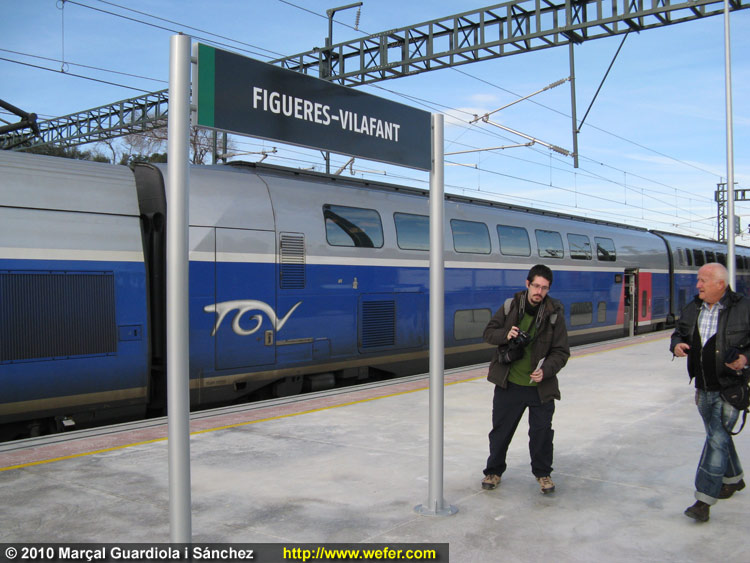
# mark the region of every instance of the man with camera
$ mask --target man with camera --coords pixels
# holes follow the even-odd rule
[[[529,411],[529,446],[532,472],[544,494],[555,492],[555,486],[551,478],[553,455],[553,437],[552,420],[555,408],[554,399],[560,399],[557,374],[565,365],[570,355],[567,332],[562,304],[548,295],[553,279],[552,271],[546,265],[536,265],[528,272],[525,290],[508,299],[488,323],[483,335],[485,342],[497,346],[489,368],[488,380],[495,384],[492,417],[493,428],[489,434],[489,455],[482,482],[482,489],[495,489],[500,482],[501,476],[506,469],[506,454],[515,431],[527,407]]]
[[[745,487],[743,472],[732,438],[731,432],[739,417],[740,411],[748,406],[740,400],[735,406],[736,399],[726,390],[747,388],[747,371],[750,354],[750,300],[732,291],[729,285],[729,276],[725,266],[710,262],[699,269],[697,279],[698,296],[684,307],[671,339],[670,349],[676,357],[687,357],[687,368],[690,379],[695,381],[695,401],[704,423],[706,438],[695,479],[695,503],[685,510],[685,515],[700,522],[708,521],[711,506],[719,499],[726,499]]]

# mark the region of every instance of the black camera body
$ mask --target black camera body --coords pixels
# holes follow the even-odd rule
[[[518,335],[509,341],[512,347],[518,347],[523,348],[529,344],[531,340],[530,335],[525,331],[519,330]]]
[[[530,336],[527,332],[519,330],[518,335],[508,341],[507,345],[502,349],[500,351],[499,358],[502,363],[508,364],[518,360],[523,357],[524,349],[532,340]]]

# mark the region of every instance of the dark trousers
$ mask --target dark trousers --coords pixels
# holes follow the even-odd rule
[[[549,476],[552,471],[553,449],[553,437],[552,420],[555,408],[554,399],[542,404],[535,386],[521,386],[508,382],[508,389],[495,385],[492,416],[493,427],[489,435],[490,454],[484,474],[502,475],[506,468],[506,454],[516,429],[527,407],[529,411],[529,447],[532,472],[535,477]]]

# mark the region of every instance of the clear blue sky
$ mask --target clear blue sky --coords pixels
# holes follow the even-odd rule
[[[718,182],[727,180],[723,16],[629,35],[579,134],[580,168],[573,169],[572,160],[539,146],[446,156],[445,181],[447,191],[705,237],[716,237],[716,206],[712,198]],[[0,60],[0,74],[0,98],[44,119],[74,113],[167,87],[170,36],[179,30],[222,48],[265,61],[322,46],[327,32],[326,9],[351,3],[319,0],[127,0],[76,0],[63,3],[58,0],[0,0]],[[364,91],[431,111],[446,113],[445,152],[501,146],[525,141],[488,125],[468,125],[473,115],[492,111],[569,75],[568,48],[563,47],[473,64],[365,86]],[[337,12],[333,43],[491,5],[482,1],[442,0],[418,1],[365,0],[357,31],[353,29],[357,9]],[[750,9],[731,14],[735,181],[743,188],[750,188]],[[544,141],[572,150],[570,91],[567,83],[493,115],[493,120]],[[575,48],[578,116],[581,120],[622,39],[618,37],[588,42]],[[324,167],[320,152],[238,137],[234,147],[248,153],[279,147],[265,162],[297,167]],[[357,159],[353,167],[357,176],[427,187],[428,174]],[[750,221],[750,203],[736,204],[745,232]],[[349,158],[334,154],[333,167],[342,166]],[[78,78],[75,74],[119,84],[114,85]],[[246,154],[237,158],[258,160],[258,154]],[[750,245],[750,234],[737,242]],[[0,112],[7,122],[17,118]],[[64,59],[67,74],[59,73]]]

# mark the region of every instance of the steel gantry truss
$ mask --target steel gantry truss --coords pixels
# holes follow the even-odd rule
[[[552,0],[513,0],[415,25],[387,31],[271,61],[287,69],[317,76],[348,86],[356,86],[531,51],[572,44],[699,19],[723,13],[724,0],[565,0],[557,3]],[[53,144],[61,146],[73,146],[163,127],[166,123],[168,101],[167,90],[157,92],[39,123],[39,135],[16,131],[0,136],[0,148],[21,148],[36,145]],[[730,9],[734,11],[750,7],[750,0],[730,0]]]

